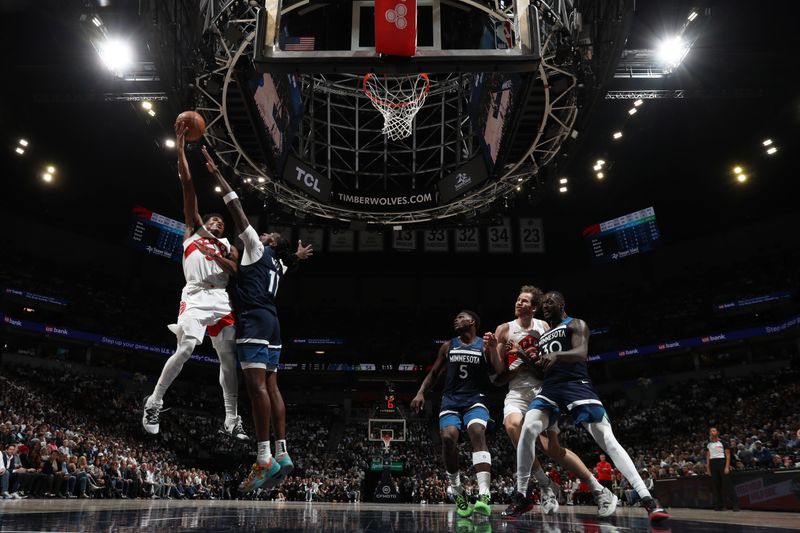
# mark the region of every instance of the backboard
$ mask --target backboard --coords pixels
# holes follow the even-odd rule
[[[401,418],[393,419],[369,419],[368,424],[368,440],[374,442],[384,442],[384,435],[389,434],[392,442],[404,442],[406,439],[406,420]]]

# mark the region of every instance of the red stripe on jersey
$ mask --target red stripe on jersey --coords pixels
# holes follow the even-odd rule
[[[207,332],[208,336],[212,337],[216,337],[224,328],[234,324],[235,322],[232,314],[230,312],[229,314],[221,318],[218,322],[211,326],[207,327]]]
[[[224,246],[222,242],[216,239],[210,238],[203,238],[201,239],[197,239],[191,243],[186,249],[184,253],[184,258],[186,258],[193,252],[199,250],[196,244],[197,241],[200,240],[204,241],[203,244],[211,244],[217,247],[218,252],[227,253],[227,247]],[[212,258],[207,257],[208,260],[212,260]]]

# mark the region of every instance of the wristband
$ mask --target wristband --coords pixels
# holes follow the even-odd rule
[[[238,198],[238,196],[235,191],[232,191],[228,193],[223,197],[223,200],[226,205],[231,201]]]

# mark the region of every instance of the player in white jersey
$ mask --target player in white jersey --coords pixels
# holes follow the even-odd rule
[[[494,334],[488,333],[484,338],[494,356],[493,365],[497,374],[494,384],[499,385],[508,382],[509,389],[504,402],[503,425],[516,449],[519,442],[523,421],[531,403],[541,390],[543,383],[541,370],[526,364],[516,355],[519,350],[524,350],[537,343],[540,336],[550,329],[545,321],[533,317],[542,303],[543,292],[535,286],[526,285],[521,288],[515,304],[515,320],[499,325]],[[570,450],[561,447],[558,441],[558,426],[554,426],[540,436],[540,442],[545,453],[563,467],[573,472],[591,487],[598,503],[598,514],[602,517],[610,516],[615,511],[617,497],[603,488],[577,455]],[[555,491],[549,478],[543,470],[539,461],[535,459],[532,473],[537,480],[542,493],[542,508],[546,515],[555,513],[559,506]],[[533,504],[530,497],[525,505],[530,509]],[[519,514],[518,508],[514,514]]]
[[[185,153],[186,125],[176,124],[179,178],[183,189],[184,213],[186,228],[183,244],[183,267],[186,283],[182,291],[177,324],[168,326],[178,339],[175,353],[167,360],[152,394],[145,398],[142,422],[145,431],[151,434],[159,433],[159,416],[163,406],[163,396],[191,356],[196,346],[202,343],[205,334],[209,335],[220,360],[220,370],[219,381],[222,388],[226,417],[221,431],[240,440],[248,440],[237,412],[238,394],[238,384],[236,364],[235,328],[230,299],[226,289],[230,273],[235,271],[238,251],[223,237],[225,226],[221,215],[211,214],[201,219],[198,212],[196,194]]]

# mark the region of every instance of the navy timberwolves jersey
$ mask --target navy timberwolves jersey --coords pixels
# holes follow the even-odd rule
[[[442,409],[461,407],[470,407],[475,403],[482,403],[485,393],[490,388],[489,373],[490,369],[483,352],[484,343],[482,338],[476,337],[471,344],[464,344],[458,336],[450,341],[450,348],[447,354],[447,371],[443,394]]]
[[[255,262],[248,265],[240,264],[236,281],[236,297],[237,313],[253,309],[266,309],[276,314],[275,300],[278,288],[283,272],[283,266],[275,257],[273,248],[269,246],[264,246],[264,254]]]
[[[571,333],[566,326],[574,319],[567,317],[562,323],[541,335],[539,342],[539,347],[541,355],[546,355],[554,352],[567,351],[572,349],[571,338]],[[574,363],[554,362],[545,375],[544,381],[545,385],[549,384],[566,382],[570,381],[589,380],[588,370],[586,361]]]

